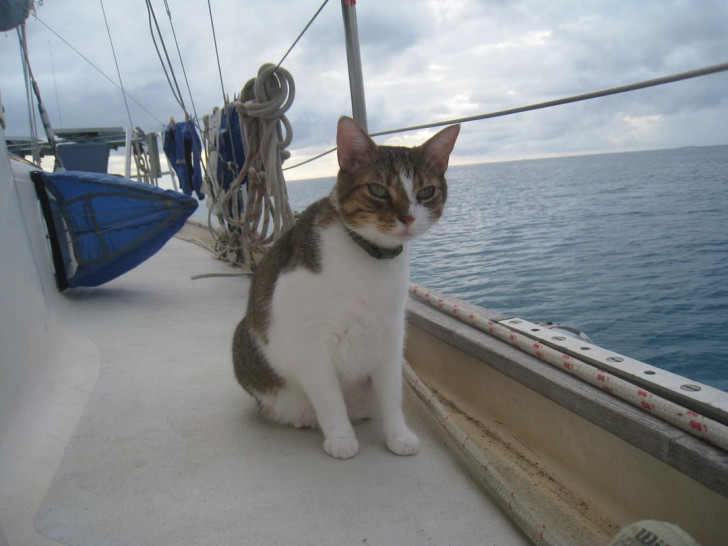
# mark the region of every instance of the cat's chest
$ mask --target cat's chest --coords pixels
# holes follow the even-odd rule
[[[321,279],[326,285],[336,289],[339,297],[372,305],[386,305],[386,303],[402,300],[406,295],[409,278],[409,257],[407,247],[398,257],[379,259],[373,257],[360,247],[337,225],[321,232]]]
[[[341,227],[335,226],[322,230],[319,234],[320,269],[317,273],[304,268],[299,268],[281,275],[277,284],[273,305],[275,314],[300,313],[343,322],[368,323],[383,321],[392,316],[397,317],[403,312],[407,296],[409,268],[407,248],[395,259],[379,260],[371,256],[353,242]]]

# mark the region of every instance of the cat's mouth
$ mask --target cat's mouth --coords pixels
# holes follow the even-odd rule
[[[411,222],[410,223],[399,225],[389,232],[389,234],[401,240],[402,242],[406,242],[420,235],[421,235],[421,230],[415,223]]]
[[[414,238],[417,234],[413,232],[409,226],[405,226],[396,232],[394,236],[398,238],[403,242],[407,242]]]

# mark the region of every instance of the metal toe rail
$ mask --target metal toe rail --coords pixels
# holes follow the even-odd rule
[[[409,291],[413,297],[435,308],[509,344],[561,370],[619,398],[624,401],[649,413],[723,450],[728,452],[728,427],[704,414],[667,399],[646,388],[556,349],[513,328],[513,326],[537,328],[537,325],[518,319],[493,320],[480,313],[475,306],[463,306],[462,302],[426,288],[412,284]]]

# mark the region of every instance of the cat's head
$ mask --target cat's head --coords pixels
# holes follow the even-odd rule
[[[372,243],[384,247],[395,247],[423,234],[441,217],[447,195],[447,186],[444,175],[461,126],[456,125],[445,128],[421,145],[412,148],[383,146],[377,146],[353,118],[343,117],[339,120],[337,135],[338,159],[340,168],[333,196],[337,208],[347,227]]]

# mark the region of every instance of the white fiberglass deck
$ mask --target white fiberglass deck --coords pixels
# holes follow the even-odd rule
[[[405,410],[409,423],[422,439],[420,454],[400,458],[388,452],[374,422],[355,425],[361,452],[351,460],[337,461],[322,452],[320,431],[291,429],[270,424],[257,417],[253,400],[236,384],[232,371],[230,349],[232,332],[244,311],[248,280],[240,277],[189,279],[194,274],[232,270],[211,258],[205,249],[175,238],[144,265],[101,288],[71,291],[66,297],[48,293],[60,363],[49,367],[51,375],[40,404],[19,413],[30,427],[12,426],[1,449],[0,545],[52,544],[56,541],[71,545],[168,544],[417,544],[499,545],[526,544],[525,539],[500,509],[466,475],[416,397],[406,387]]]

